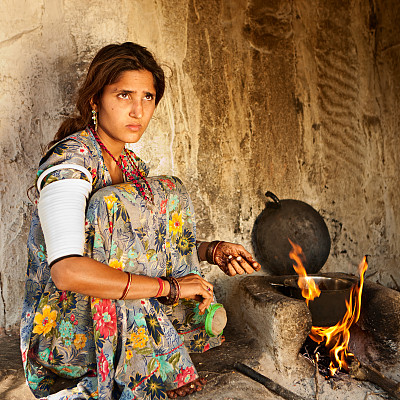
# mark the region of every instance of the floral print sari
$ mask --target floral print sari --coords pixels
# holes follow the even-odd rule
[[[199,315],[197,302],[183,299],[175,306],[164,306],[155,298],[124,301],[96,298],[68,291],[59,291],[52,281],[46,258],[46,248],[36,208],[34,209],[28,243],[29,255],[21,329],[21,349],[27,382],[35,396],[51,399],[167,399],[166,391],[185,385],[198,377],[188,352],[203,352],[221,343],[221,337],[209,337],[204,330],[204,316]],[[155,177],[147,178],[154,194],[155,204],[151,204],[140,195],[134,185],[127,183],[111,186],[111,178],[104,164],[100,149],[90,132],[82,130],[60,142],[42,159],[38,175],[51,166],[64,163],[83,165],[93,176],[93,191],[87,206],[86,223],[85,255],[116,269],[153,277],[168,276],[180,277],[192,273],[200,273],[195,243],[196,233],[192,203],[181,181],[175,177]],[[74,169],[62,169],[47,175],[45,185],[60,179],[86,179],[85,175]],[[142,174],[149,174],[145,164],[132,153]]]

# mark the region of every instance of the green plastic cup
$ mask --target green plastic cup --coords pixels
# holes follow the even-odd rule
[[[216,303],[211,305],[206,311],[205,326],[205,331],[210,337],[214,337],[222,334],[227,322],[227,318],[226,311],[222,304]]]

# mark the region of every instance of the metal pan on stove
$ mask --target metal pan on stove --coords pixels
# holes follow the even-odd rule
[[[298,285],[298,279],[305,280],[312,278],[321,291],[320,296],[316,298],[308,304],[312,317],[313,326],[327,327],[336,325],[344,316],[346,312],[346,301],[349,301],[352,285],[353,287],[353,281],[346,279],[311,275],[306,278],[295,276],[284,280],[284,285],[289,296],[295,298],[305,300],[302,295],[302,291]]]

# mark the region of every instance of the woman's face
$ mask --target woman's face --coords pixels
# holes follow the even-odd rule
[[[98,135],[110,151],[115,150],[122,149],[126,143],[136,143],[141,137],[148,125],[155,109],[155,101],[156,91],[154,86],[152,73],[146,70],[130,70],[122,73],[118,81],[104,87],[100,101],[96,105],[92,100],[92,106],[98,113]]]

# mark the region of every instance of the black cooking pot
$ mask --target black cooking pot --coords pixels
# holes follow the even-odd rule
[[[284,284],[289,296],[302,300],[303,300],[302,291],[298,285],[298,280],[305,282],[307,288],[307,282],[311,277],[321,291],[320,295],[308,304],[312,317],[312,322],[313,326],[323,327],[334,326],[343,318],[347,310],[346,301],[348,302],[350,298],[351,289],[353,285],[352,281],[347,279],[319,276],[310,276],[306,278],[302,277],[296,277],[285,279]]]
[[[299,200],[279,200],[276,195],[268,191],[265,195],[273,201],[267,201],[265,208],[255,221],[252,236],[253,246],[257,260],[265,270],[274,275],[289,275],[294,273],[293,262],[288,255],[292,249],[289,239],[301,247],[306,260],[303,264],[308,274],[316,274],[325,263],[329,255],[331,243],[329,232],[323,218],[313,207]]]

